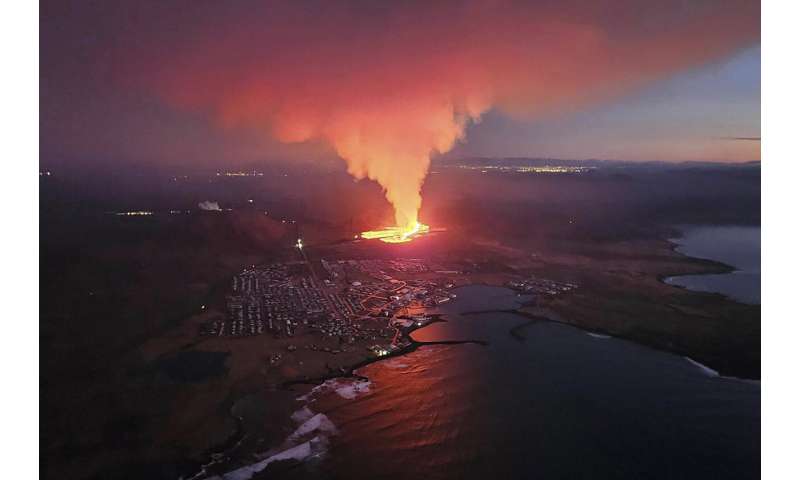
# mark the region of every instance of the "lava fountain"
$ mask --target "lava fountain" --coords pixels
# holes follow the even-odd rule
[[[414,224],[405,228],[400,226],[388,227],[379,230],[367,231],[361,233],[361,238],[368,239],[378,239],[387,243],[403,243],[411,241],[416,237],[430,232],[430,226],[415,221]]]
[[[535,119],[572,111],[584,105],[609,101],[659,80],[726,57],[760,41],[759,2],[755,0],[708,0],[701,2],[644,2],[640,0],[486,1],[390,2],[384,6],[367,9],[364,1],[327,2],[292,0],[272,0],[255,2],[216,2],[181,20],[189,23],[156,22],[170,27],[151,38],[136,31],[120,34],[117,61],[97,71],[118,72],[120,83],[154,92],[176,108],[211,115],[222,128],[251,130],[285,143],[321,142],[345,162],[353,178],[377,181],[395,212],[394,227],[364,233],[362,237],[402,243],[431,230],[417,220],[422,202],[421,193],[433,156],[448,152],[465,137],[467,128],[492,109],[507,116]],[[141,18],[161,18],[141,13]],[[164,2],[135,2],[158,5]]]

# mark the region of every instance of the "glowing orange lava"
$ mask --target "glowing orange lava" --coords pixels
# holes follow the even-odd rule
[[[379,239],[384,242],[389,243],[401,243],[408,242],[420,235],[426,234],[430,231],[430,227],[415,221],[413,225],[405,228],[397,226],[393,227],[388,227],[378,230],[362,232],[361,238],[368,239]]]

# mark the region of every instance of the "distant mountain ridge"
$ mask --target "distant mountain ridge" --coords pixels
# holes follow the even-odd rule
[[[681,169],[692,168],[760,168],[761,161],[757,160],[745,162],[733,163],[702,161],[687,161],[677,162],[655,161],[628,161],[601,159],[590,159],[580,160],[551,158],[507,157],[498,158],[488,157],[469,157],[465,158],[449,159],[438,158],[433,161],[434,166],[465,166],[476,167],[481,166],[514,167],[560,166],[569,167],[620,168],[661,168],[668,169],[677,168]]]

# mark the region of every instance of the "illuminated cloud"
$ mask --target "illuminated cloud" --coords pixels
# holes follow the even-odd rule
[[[618,1],[560,1],[388,2],[263,2],[243,8],[242,4],[199,8],[190,17],[190,21],[156,31],[123,47],[130,60],[122,72],[127,82],[156,92],[176,107],[209,113],[224,127],[258,129],[284,142],[324,141],[333,147],[355,177],[377,180],[395,209],[397,226],[408,228],[416,223],[421,200],[420,192],[433,154],[447,152],[464,136],[466,126],[494,107],[510,115],[532,117],[576,108],[587,103],[607,99],[677,72],[726,56],[759,41],[759,1],[705,0],[686,2],[622,0]]]

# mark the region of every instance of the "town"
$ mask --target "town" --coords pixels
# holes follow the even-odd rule
[[[316,332],[322,336],[337,337],[344,348],[360,341],[378,342],[370,348],[376,355],[384,355],[405,345],[400,330],[412,326],[420,326],[427,321],[422,309],[450,301],[456,295],[450,291],[455,286],[449,277],[458,271],[446,266],[429,264],[418,259],[366,260],[322,260],[312,262],[295,261],[248,267],[232,278],[230,291],[226,298],[227,317],[209,323],[201,332],[206,335],[238,337],[269,334],[278,337],[293,337],[299,334]],[[307,348],[313,349],[317,345],[309,344]]]
[[[546,295],[556,295],[562,293],[568,292],[578,287],[578,284],[567,282],[559,282],[547,279],[536,277],[531,277],[524,280],[518,281],[509,281],[506,285],[510,288],[519,292],[529,294],[533,294],[541,296]]]
[[[335,354],[347,351],[356,344],[364,345],[377,356],[383,356],[406,346],[411,341],[403,333],[428,324],[432,319],[426,312],[455,298],[455,281],[469,266],[438,263],[420,259],[380,259],[310,260],[303,255],[304,259],[261,265],[251,265],[232,277],[230,289],[225,298],[225,314],[205,324],[201,331],[203,335],[233,338],[266,335],[278,338],[307,337],[300,343],[305,349]],[[506,282],[508,287],[522,294],[532,294],[537,297],[557,295],[578,288],[575,284],[534,277]],[[314,336],[339,341],[335,343],[321,342],[326,347],[308,340]],[[298,241],[298,251],[303,252],[302,243]],[[297,346],[289,345],[290,351]]]

